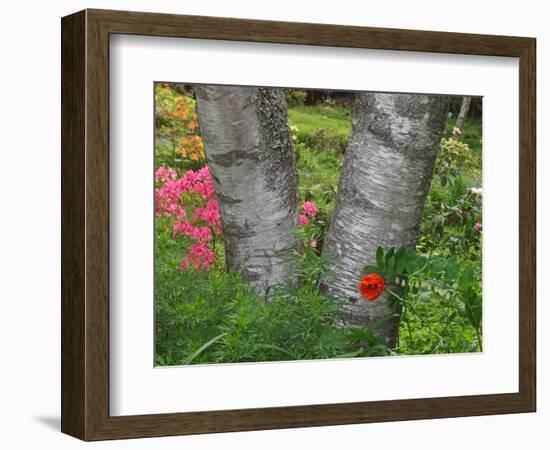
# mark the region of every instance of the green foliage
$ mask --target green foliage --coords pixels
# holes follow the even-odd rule
[[[459,165],[460,163],[459,159],[461,155],[469,150],[468,146],[458,140],[451,137],[447,139],[442,139],[435,168],[435,175],[439,176],[440,186],[445,187],[449,182],[449,181],[458,176],[460,173]]]
[[[429,193],[423,213],[420,237],[416,246],[421,252],[438,251],[446,255],[455,255],[470,260],[481,260],[481,232],[476,228],[476,224],[481,223],[482,210],[481,195],[472,190],[461,176],[450,180],[449,185],[445,188],[438,185],[433,186]]]
[[[456,118],[452,117],[447,120],[445,132],[444,141],[448,141],[452,139],[456,142],[453,144],[458,146],[458,152],[456,160],[459,170],[461,176],[467,179],[472,186],[481,186],[482,170],[482,147],[481,124],[480,119],[466,118],[461,131],[457,132],[454,127]]]
[[[348,139],[345,135],[336,133],[329,128],[321,128],[314,131],[303,138],[303,143],[309,148],[321,152],[331,152],[344,154],[347,148],[348,143]]]
[[[285,97],[288,107],[295,107],[299,105],[303,105],[307,97],[307,92],[303,90],[295,89],[285,89],[284,91]]]
[[[402,247],[396,249],[392,248],[385,250],[379,247],[376,253],[376,265],[363,267],[364,273],[376,273],[385,278],[386,290],[394,300],[400,303],[402,308],[400,336],[398,345],[395,351],[399,354],[432,354],[438,352],[470,352],[482,349],[482,320],[481,271],[479,265],[453,257],[447,258],[435,253],[424,255],[418,254],[416,250],[406,250]]]

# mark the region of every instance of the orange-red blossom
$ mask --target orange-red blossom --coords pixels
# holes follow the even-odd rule
[[[361,295],[369,301],[375,301],[380,295],[384,289],[384,279],[379,275],[375,273],[371,273],[364,276],[361,281],[359,285],[359,291]]]

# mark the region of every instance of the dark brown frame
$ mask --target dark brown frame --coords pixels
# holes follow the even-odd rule
[[[99,10],[85,10],[62,18],[62,410],[61,427],[63,432],[85,440],[95,440],[314,426],[526,412],[535,411],[536,405],[536,301],[536,259],[535,142],[536,138],[535,111],[536,40],[532,38],[281,22]],[[519,393],[349,403],[114,417],[109,414],[109,36],[116,33],[142,35],[394,50],[518,57],[520,77],[520,141],[519,234],[520,244],[519,269]]]

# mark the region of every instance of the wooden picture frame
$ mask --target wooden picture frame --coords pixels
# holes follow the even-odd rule
[[[63,18],[62,28],[62,410],[61,427],[63,432],[84,440],[114,439],[345,424],[525,412],[536,411],[536,335],[535,328],[536,244],[535,77],[536,41],[532,38],[281,22],[99,10],[85,10]],[[520,182],[519,195],[519,392],[514,393],[265,408],[130,416],[109,416],[109,38],[110,34],[124,34],[357,48],[512,57],[519,58],[520,125],[519,154]]]

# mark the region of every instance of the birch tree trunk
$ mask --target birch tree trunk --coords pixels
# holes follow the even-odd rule
[[[224,232],[225,252],[227,267],[241,272],[245,281],[257,288],[260,293],[266,293],[270,286],[287,281],[291,278],[290,269],[283,262],[283,255],[295,246],[293,233],[297,222],[297,179],[294,150],[287,121],[287,108],[283,92],[277,89],[244,87],[210,86],[195,86],[199,123],[207,160],[218,199]]]
[[[462,101],[461,107],[455,124],[455,127],[461,130],[465,119],[468,115],[470,109],[472,98],[473,97],[465,96]]]
[[[390,345],[395,346],[399,324],[400,307],[384,293],[375,302],[369,302],[360,296],[358,288],[363,267],[368,264],[376,264],[375,252],[378,246],[385,248],[404,246],[413,249],[417,237],[422,211],[431,180],[435,161],[445,123],[449,99],[441,96],[361,93],[356,95],[353,114],[352,134],[341,175],[335,210],[323,251],[331,257],[333,264],[323,283],[331,294],[343,299],[342,316],[346,323],[368,327],[375,320],[393,316],[379,327],[376,333]]]

